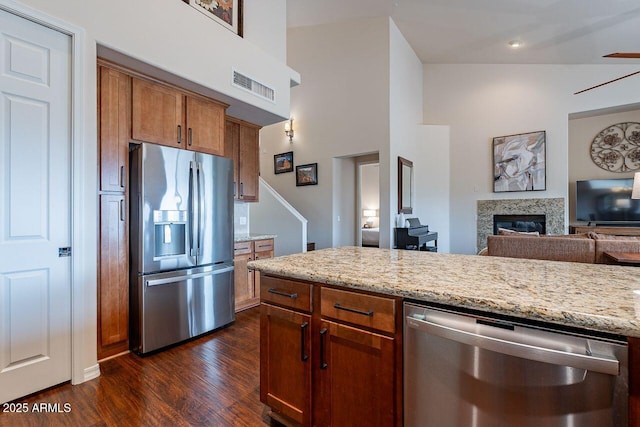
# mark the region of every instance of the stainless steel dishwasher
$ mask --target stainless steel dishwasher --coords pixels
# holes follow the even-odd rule
[[[626,341],[621,337],[604,335],[596,337],[577,331],[560,331],[541,325],[531,325],[478,313],[466,313],[406,302],[404,306],[404,425],[426,427],[591,427],[628,427],[628,353]]]

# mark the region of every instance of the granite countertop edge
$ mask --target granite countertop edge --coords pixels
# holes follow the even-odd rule
[[[472,295],[456,288],[438,284],[423,286],[419,284],[409,285],[399,283],[401,279],[395,280],[391,271],[389,275],[376,274],[376,267],[384,269],[403,268],[403,260],[392,260],[387,265],[376,263],[375,256],[371,258],[371,265],[360,266],[354,274],[342,274],[339,266],[323,266],[321,261],[326,258],[331,261],[337,252],[349,263],[349,253],[339,253],[349,248],[334,248],[327,250],[314,251],[308,254],[300,254],[250,262],[248,267],[269,274],[370,292],[498,314],[618,335],[640,338],[640,303],[640,294],[635,301],[627,293],[630,289],[623,289],[601,305],[595,303],[581,307],[580,302],[589,301],[580,293],[581,289],[574,289],[568,284],[565,292],[561,292],[563,299],[556,304],[547,298],[540,301],[529,295],[508,297],[497,288],[494,292],[489,285],[480,294]],[[550,270],[568,268],[578,271],[590,271],[586,265],[568,266],[564,263],[549,261],[515,259],[466,255],[433,254],[429,261],[433,263],[446,262],[450,265],[458,263],[463,269],[465,264],[479,263],[499,269],[514,263],[519,266]],[[583,278],[592,280],[599,275],[615,272],[640,276],[640,269],[636,267],[602,266],[592,268],[592,274]],[[608,304],[619,296],[622,314],[607,311]],[[358,253],[357,262],[366,263],[368,257],[360,257],[360,252],[381,251],[392,253],[397,250],[364,249],[357,248]],[[410,263],[428,255],[406,254]],[[497,274],[501,286],[511,286],[504,278]],[[467,286],[477,286],[477,281],[469,277]],[[557,305],[569,301],[569,308]],[[372,270],[370,274],[363,273],[369,266]],[[592,299],[598,301],[600,295],[594,294]],[[406,278],[406,272],[401,272],[402,277]],[[304,259],[311,261],[305,265]],[[466,285],[463,281],[456,285]],[[574,307],[570,306],[574,298]]]
[[[252,233],[248,234],[242,234],[234,235],[234,243],[250,241],[269,239],[273,239],[277,237],[275,234],[267,234]]]

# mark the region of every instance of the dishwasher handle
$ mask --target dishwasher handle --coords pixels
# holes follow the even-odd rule
[[[602,355],[592,355],[571,353],[544,347],[509,341],[498,338],[477,334],[434,323],[426,320],[420,320],[407,316],[405,324],[407,327],[461,343],[520,358],[576,368],[616,376],[620,374],[619,361],[613,357]]]

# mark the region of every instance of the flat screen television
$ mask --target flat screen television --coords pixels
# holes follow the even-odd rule
[[[576,220],[600,223],[628,223],[637,222],[640,226],[640,199],[631,199],[633,183],[633,178],[628,179],[608,179],[576,181]]]

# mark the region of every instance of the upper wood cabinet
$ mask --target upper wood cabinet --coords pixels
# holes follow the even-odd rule
[[[221,156],[225,154],[224,140],[225,122],[225,108],[219,104],[199,98],[187,97],[186,106],[187,134],[187,148],[191,150],[208,153]]]
[[[194,95],[188,95],[174,88],[145,80],[133,78],[132,99],[132,136],[133,140],[155,143],[170,146],[186,148],[192,150],[221,156],[225,155],[224,142],[225,105]]]
[[[185,147],[183,142],[186,130],[184,124],[184,118],[183,93],[169,87],[139,79],[133,77],[132,102],[132,138],[135,140],[177,147]]]
[[[131,78],[127,75],[115,70],[100,65],[99,70],[99,109],[98,113],[99,121],[100,183],[100,190],[108,192],[121,192],[125,191],[128,169],[128,148],[131,123]]]
[[[234,193],[235,199],[248,202],[253,202],[258,201],[259,195],[259,133],[260,127],[240,120],[227,117],[225,132],[225,156],[234,159]]]

